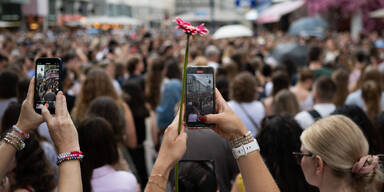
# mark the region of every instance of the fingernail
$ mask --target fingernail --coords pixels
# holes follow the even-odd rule
[[[202,116],[198,118],[200,119],[199,120],[202,122],[206,122],[207,120],[206,116]]]

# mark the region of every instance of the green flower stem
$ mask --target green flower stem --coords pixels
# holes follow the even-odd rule
[[[188,62],[189,46],[190,34],[187,34],[187,39],[186,46],[184,63],[183,70],[182,87],[182,91],[180,103],[180,108],[178,126],[178,134],[180,134],[181,129],[181,125],[183,117],[183,106],[185,93],[186,77],[186,70]],[[175,182],[176,192],[179,192],[178,173],[179,175],[179,162],[176,163],[175,174]]]

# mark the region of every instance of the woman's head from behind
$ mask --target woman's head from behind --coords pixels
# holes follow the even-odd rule
[[[108,74],[103,69],[99,68],[93,68],[88,72],[85,80],[83,84],[75,105],[73,112],[73,116],[76,121],[81,121],[91,101],[96,98],[100,96],[109,96],[116,100],[120,99]]]
[[[275,95],[273,100],[272,111],[274,115],[285,114],[295,115],[300,112],[300,107],[296,97],[292,92],[287,89],[282,89],[284,90],[281,90]]]
[[[242,72],[235,77],[230,86],[230,98],[238,102],[251,102],[255,100],[257,95],[257,82],[255,77],[253,76],[248,72]]]
[[[114,134],[111,125],[104,119],[100,117],[92,116],[88,116],[80,123],[78,127],[79,141],[80,147],[85,156],[81,165],[82,178],[84,191],[89,192],[91,191],[91,181],[93,170],[97,168],[101,167],[105,165],[112,165],[118,162],[118,152],[117,145],[114,138]]]
[[[302,143],[301,151],[308,156],[304,156],[301,161],[301,165],[306,179],[310,184],[321,188],[327,181],[330,182],[330,179],[339,179],[339,183],[343,183],[347,186],[356,191],[375,191],[376,183],[383,176],[379,169],[378,165],[374,166],[374,162],[366,162],[363,169],[355,169],[356,167],[362,168],[361,166],[359,167],[358,162],[368,155],[369,145],[362,132],[352,120],[342,115],[333,115],[319,120],[313,124],[303,132],[300,138]],[[367,170],[371,164],[374,168]],[[361,171],[366,168],[367,172]]]
[[[365,109],[368,115],[371,120],[374,120],[377,114],[378,115],[379,114],[381,110],[380,108],[381,94],[382,94],[379,86],[375,81],[370,80],[365,82],[364,82],[361,89],[362,91],[361,95],[363,99],[365,105]]]
[[[124,123],[124,118],[122,115],[121,110],[116,102],[110,97],[101,97],[94,99],[90,104],[87,113],[87,115],[91,116],[95,116],[104,118],[111,126],[113,130],[113,132],[115,136],[116,142],[120,142],[123,141],[123,134],[125,122]]]
[[[302,129],[292,116],[288,115],[279,115],[264,118],[261,124],[261,129],[256,138],[260,146],[260,152],[265,162],[277,183],[282,191],[309,191],[309,186],[305,181],[305,179],[300,167],[292,156],[292,152],[300,150],[300,136],[302,132]]]

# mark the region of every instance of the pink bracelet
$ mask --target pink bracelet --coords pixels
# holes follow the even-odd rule
[[[14,130],[20,134],[26,139],[27,139],[31,136],[29,134],[24,132],[15,125],[12,126],[13,130]]]

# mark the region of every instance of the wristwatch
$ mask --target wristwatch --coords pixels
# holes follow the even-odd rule
[[[258,144],[256,140],[257,139],[253,139],[253,141],[247,144],[239,146],[240,147],[234,148],[232,150],[233,156],[237,159],[242,156],[244,156],[251,152],[255,151],[260,149]]]

